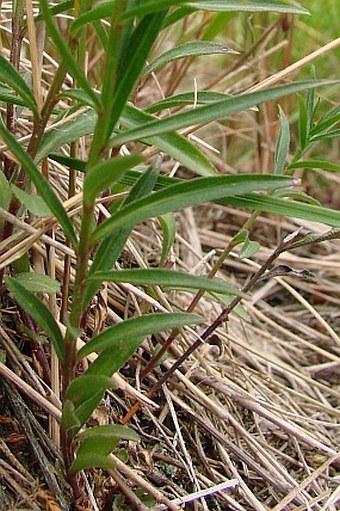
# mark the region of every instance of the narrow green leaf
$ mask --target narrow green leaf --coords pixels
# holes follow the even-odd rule
[[[58,326],[53,316],[49,310],[41,300],[23,286],[19,281],[12,277],[6,277],[6,285],[14,296],[19,304],[41,327],[48,335],[54,347],[59,359],[62,360],[64,356],[64,347],[63,338]]]
[[[11,199],[11,189],[9,184],[2,170],[0,168],[0,207],[7,211],[8,211]],[[0,222],[2,221],[1,219]]]
[[[113,230],[119,227],[128,225],[132,226],[153,217],[195,205],[233,195],[238,195],[252,191],[271,189],[294,185],[294,180],[284,177],[277,176],[251,175],[244,174],[236,176],[222,176],[199,178],[190,180],[170,186],[163,190],[158,191],[148,197],[142,198],[123,208],[115,214],[109,219],[105,221],[94,231],[93,236],[94,241],[109,235]]]
[[[84,397],[82,401],[75,407],[74,413],[77,418],[79,425],[72,428],[72,435],[75,437],[81,428],[88,420],[103,398],[105,393],[105,389],[101,388],[100,390],[90,392],[86,398]],[[93,373],[94,377],[98,374]],[[89,374],[85,376],[90,377]]]
[[[110,186],[116,181],[129,169],[139,164],[143,161],[143,157],[140,155],[131,155],[129,156],[121,156],[96,165],[97,166],[91,168],[91,171],[86,174],[84,185],[84,199],[85,203],[91,203],[102,192]]]
[[[83,374],[71,382],[66,392],[66,399],[73,404],[72,414],[74,424],[71,422],[71,428],[65,428],[68,429],[72,429],[73,436],[76,435],[81,428],[88,420],[102,399],[106,390],[114,387],[112,380],[107,376],[96,374],[91,375]],[[76,417],[76,422],[74,421],[74,417]]]
[[[69,475],[85,469],[95,468],[110,469],[115,469],[115,464],[109,457],[105,455],[97,454],[95,451],[85,455],[77,456],[75,460],[72,464],[69,470]]]
[[[304,161],[300,161],[293,163],[289,165],[288,169],[293,169],[306,168],[315,169],[315,168],[319,169],[323,169],[332,172],[340,172],[340,164],[338,164],[322,160],[308,160]]]
[[[137,269],[115,270],[107,272],[97,272],[89,276],[89,280],[95,281],[99,283],[104,282],[127,283],[136,285],[153,286],[165,286],[171,288],[180,288],[203,289],[231,295],[246,296],[233,286],[220,279],[216,278],[212,279],[188,273],[164,269],[150,268],[152,269]],[[167,313],[165,316],[168,317]],[[184,320],[185,318],[181,316]]]
[[[239,53],[223,45],[208,41],[196,41],[182,44],[165,52],[155,59],[145,67],[143,74],[145,76],[159,69],[168,63],[182,58],[216,54],[228,54],[226,53],[238,54]]]
[[[176,133],[167,133],[160,136],[149,137],[149,143],[157,146],[162,151],[172,157],[197,175],[206,176],[216,175],[214,167],[205,155],[184,137]],[[130,128],[136,128],[154,120],[156,118],[143,112],[132,105],[127,104],[122,113],[120,120],[123,126]]]
[[[278,197],[282,197],[289,198],[294,200],[303,202],[308,204],[312,204],[317,206],[321,205],[319,201],[304,192],[300,190],[280,190],[276,191],[275,190],[274,196]]]
[[[310,89],[307,94],[306,104],[307,116],[308,128],[308,132],[310,131],[313,126],[314,122],[315,104],[315,89]],[[316,78],[315,68],[313,65],[311,68],[310,75],[310,79],[315,80]]]
[[[83,346],[78,353],[78,360],[79,360],[91,353],[97,351],[102,351],[109,347],[114,352],[119,343],[125,342],[128,345],[135,338],[166,330],[170,330],[182,326],[190,324],[198,324],[204,322],[204,318],[195,314],[181,313],[156,313],[129,319],[122,322],[118,323],[107,329]]]
[[[63,404],[62,417],[61,421],[64,429],[65,431],[70,430],[79,429],[81,426],[80,422],[75,413],[75,408],[73,403],[69,400],[65,400]]]
[[[317,135],[311,136],[310,141],[311,143],[322,140],[328,140],[340,137],[340,128],[332,131],[329,131],[321,133]]]
[[[231,197],[216,201],[220,204],[238,207],[255,209],[256,210],[278,214],[290,217],[294,217],[326,224],[335,227],[340,227],[340,211],[333,209],[311,205],[273,197],[260,195],[255,193],[239,196],[241,197]]]
[[[88,429],[81,434],[81,439],[97,437],[108,438],[115,438],[137,442],[141,439],[138,434],[130,428],[117,424],[107,424],[109,425],[95,426]]]
[[[122,251],[129,236],[132,228],[124,226],[115,231],[108,237],[102,241],[96,253],[89,273],[90,275],[97,271],[102,271],[111,269]],[[158,173],[152,164],[145,173],[141,175],[138,172],[138,178],[133,185],[128,196],[124,201],[122,205],[126,205],[131,202],[152,192],[157,179]],[[94,295],[100,285],[95,282],[88,282],[88,283],[83,303],[88,304]]]
[[[72,402],[76,408],[85,401],[86,401],[96,393],[114,387],[114,385],[111,379],[105,376],[99,375],[89,375],[83,374],[72,381],[68,387],[66,391],[66,398]]]
[[[285,3],[285,2],[273,0],[204,0],[200,0],[198,1],[186,2],[186,5],[193,8],[211,11],[226,12],[235,11],[258,12],[272,12],[298,14],[309,14],[308,10],[300,6]]]
[[[2,122],[0,122],[0,135],[8,147],[27,173],[34,184],[38,192],[60,223],[64,230],[65,234],[73,244],[76,244],[76,237],[72,225],[62,204],[52,189],[47,181],[36,166],[29,155],[10,132],[6,129]]]
[[[0,100],[5,102],[6,103],[11,103],[17,105],[24,106],[28,106],[26,101],[25,101],[16,94],[15,93],[12,89],[6,86],[2,85],[0,85]]]
[[[67,0],[51,7],[49,10],[52,16],[63,13],[68,11],[74,7],[74,3],[73,0]],[[43,20],[43,16],[40,14],[37,16],[35,16],[35,21],[36,23]]]
[[[38,110],[34,96],[32,92],[18,71],[7,60],[4,56],[0,54],[0,81],[6,84],[12,88],[20,97],[27,106],[33,113],[36,119],[40,118]]]
[[[65,144],[69,144],[83,136],[93,133],[97,118],[96,112],[89,108],[84,108],[73,114],[68,119],[67,115],[61,122],[58,122],[56,126],[51,125],[49,129],[45,134],[42,139],[37,153],[35,159],[36,163],[40,161],[51,153]]]
[[[36,216],[41,217],[47,217],[53,215],[50,208],[47,206],[45,201],[39,196],[35,194],[29,194],[23,190],[12,184],[12,190],[23,206],[31,213]]]
[[[290,137],[290,133],[288,119],[279,104],[279,112],[280,128],[274,156],[274,174],[278,175],[282,175],[284,171],[285,164],[289,149]]]
[[[299,95],[298,94],[299,108],[299,136],[300,146],[301,150],[304,150],[307,144],[308,136],[308,116],[306,104],[304,100],[304,98]]]
[[[79,29],[86,24],[106,18],[112,16],[114,10],[114,6],[115,0],[105,1],[100,3],[96,5],[91,9],[78,16],[73,22],[70,27],[70,33],[76,34]]]
[[[162,228],[163,236],[162,251],[160,261],[160,267],[164,265],[166,261],[171,248],[175,239],[176,231],[176,225],[175,218],[173,213],[168,213],[157,218]]]
[[[150,51],[158,35],[164,20],[166,12],[161,10],[161,12],[145,16],[135,29],[128,42],[128,50],[124,58],[124,62],[120,62],[120,66],[121,72],[117,78],[117,85],[114,91],[114,95],[112,99],[112,115],[110,132],[113,130],[127,102],[127,101],[141,74]]]
[[[326,130],[338,122],[339,122],[340,118],[340,105],[334,108],[329,112],[317,123],[311,129],[311,136],[314,135],[318,134]]]
[[[122,20],[130,19],[139,16],[143,16],[161,11],[169,8],[175,6],[185,3],[188,0],[149,0],[140,2],[141,5],[134,6],[127,9],[127,10],[121,17]]]
[[[135,352],[144,340],[144,336],[137,336],[135,337],[131,337],[128,342],[119,339],[115,341],[115,345],[113,350],[111,347],[101,352],[97,358],[89,367],[85,374],[102,374],[111,377],[114,373],[118,371],[120,367],[124,365]]]
[[[70,119],[66,117],[62,123],[58,122],[55,128],[51,127],[49,131],[43,138],[36,157],[37,162],[51,153],[58,148],[88,134],[93,133],[97,117],[93,110],[87,108],[79,111],[77,115],[73,113]],[[160,136],[151,137],[146,142],[156,146],[162,151],[169,155],[196,174],[203,176],[213,175],[216,173],[214,167],[206,156],[194,145],[184,137],[176,133],[168,133]],[[120,118],[120,122],[124,127],[133,128],[146,125],[144,124],[151,121],[156,118],[142,111],[130,104],[126,104]],[[92,103],[83,91],[73,90],[59,96],[62,97],[68,97],[87,105]],[[222,93],[221,97],[226,97]]]
[[[11,277],[18,282],[27,290],[33,293],[45,293],[52,294],[56,293],[60,291],[60,286],[59,282],[44,274],[32,272],[23,272],[21,273],[17,273],[15,276]]]
[[[172,108],[176,108],[189,105],[194,106],[195,104],[199,105],[204,104],[214,103],[225,99],[231,96],[220,92],[202,91],[192,91],[175,95],[155,103],[148,107],[145,111],[151,114],[163,110]]]
[[[71,49],[65,41],[64,37],[56,27],[51,13],[49,9],[49,4],[48,0],[40,0],[41,11],[49,33],[54,43],[56,48],[69,71],[76,80],[78,84],[88,95],[92,100],[98,109],[101,108],[101,104],[100,99],[97,94],[93,91],[82,70],[73,55]]]
[[[229,115],[240,112],[264,102],[280,98],[287,95],[292,94],[320,86],[332,85],[338,82],[330,80],[318,80],[293,83],[279,86],[260,91],[234,96],[212,104],[200,106],[193,110],[178,113],[168,117],[148,122],[142,127],[133,129],[118,135],[112,139],[112,146],[119,146],[133,140],[146,138],[152,136],[181,129],[190,126],[205,124],[221,119]]]

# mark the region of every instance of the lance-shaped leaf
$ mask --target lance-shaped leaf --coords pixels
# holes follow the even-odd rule
[[[230,294],[245,297],[246,295],[233,286],[218,278],[212,279],[188,273],[164,269],[151,268],[153,269],[135,269],[117,270],[102,272],[97,272],[89,276],[89,281],[95,281],[99,283],[103,282],[126,283],[145,286],[163,286],[174,289],[202,289],[212,291],[219,293]]]
[[[10,150],[27,173],[34,184],[39,194],[58,220],[63,228],[66,235],[73,244],[76,244],[76,237],[72,225],[62,204],[50,186],[48,182],[36,166],[29,155],[15,138],[5,127],[1,121],[0,124],[0,135]]]
[[[274,174],[280,175],[283,174],[285,163],[288,153],[289,149],[290,137],[290,133],[288,120],[285,114],[279,105],[279,110],[280,128],[278,138],[276,145],[274,157]]]
[[[189,106],[213,103],[223,100],[231,96],[224,93],[219,92],[203,91],[192,91],[174,95],[158,102],[154,103],[145,110],[149,113],[154,113],[163,110],[171,108],[175,108],[189,105]]]
[[[160,136],[151,137],[146,142],[155,145],[162,151],[166,153],[196,174],[202,176],[216,175],[216,172],[214,167],[206,156],[196,147],[184,137],[176,133],[166,133]],[[144,112],[131,105],[127,104],[122,113],[120,120],[123,126],[131,128],[142,126],[156,118]]]
[[[70,118],[66,117],[61,121],[59,121],[55,127],[51,125],[43,137],[39,146],[35,159],[36,163],[40,161],[51,153],[65,144],[69,144],[83,136],[93,133],[97,118],[95,111],[89,108],[82,109],[78,112],[71,115]]]
[[[164,265],[167,259],[170,250],[172,246],[175,239],[176,233],[176,226],[175,217],[173,213],[168,213],[157,218],[161,226],[163,235],[162,250],[160,261],[160,266]]]
[[[0,81],[6,84],[12,88],[20,97],[28,108],[30,108],[36,118],[40,117],[39,116],[38,110],[34,96],[32,92],[18,71],[0,54]]]
[[[102,163],[97,164],[96,166],[90,169],[86,176],[84,184],[84,199],[85,203],[92,203],[99,194],[110,186],[113,182],[118,181],[121,176],[129,169],[141,163],[143,160],[142,156],[138,155],[132,155],[128,156],[123,156],[114,158]]]
[[[133,430],[124,426],[111,424],[109,425],[97,426],[89,429],[79,436],[82,442],[78,450],[76,458],[70,469],[71,473],[87,468],[112,468],[114,465],[112,461],[108,456],[121,440],[125,440],[137,442],[140,438]]]
[[[184,4],[188,0],[149,0],[147,1],[139,2],[135,5],[131,4],[131,5],[121,17],[122,20],[124,20],[157,12],[167,9],[173,6]]]
[[[332,172],[340,172],[340,165],[336,163],[326,161],[322,160],[306,160],[304,161],[300,161],[293,163],[288,166],[288,169],[291,170],[302,168],[307,169],[307,168],[312,169],[323,169]]]
[[[49,310],[41,300],[28,290],[13,277],[6,277],[6,284],[16,299],[19,304],[40,326],[48,335],[53,345],[59,359],[62,360],[64,356],[64,347],[63,338],[59,328],[53,316]]]
[[[325,224],[334,227],[340,227],[340,211],[333,209],[283,199],[275,197],[265,196],[253,193],[255,194],[248,194],[241,197],[232,197],[219,200],[218,203],[224,205],[231,205],[237,207],[248,208],[282,215],[291,217],[295,217]]]
[[[204,318],[195,314],[183,313],[156,313],[129,319],[108,328],[81,348],[78,353],[78,360],[95,351],[102,351],[109,347],[114,352],[116,346],[123,342],[128,346],[130,342],[134,343],[134,338],[138,338],[158,332],[169,330],[190,324],[198,324],[204,322]]]
[[[44,274],[33,272],[23,272],[21,273],[17,273],[13,278],[23,286],[27,290],[33,293],[46,293],[51,294],[56,293],[60,291],[60,284],[55,280]]]
[[[259,190],[265,190],[294,185],[295,181],[290,178],[278,176],[252,175],[245,174],[236,176],[219,176],[193,179],[167,187],[166,189],[160,190],[149,196],[138,200],[121,209],[109,219],[105,221],[94,231],[93,236],[94,241],[109,235],[113,230],[124,225],[134,225],[150,218],[198,204],[219,199],[225,197],[247,193]]]
[[[73,436],[77,434],[77,433],[90,417],[95,409],[98,405],[103,397],[106,390],[114,387],[112,380],[106,376],[98,374],[89,375],[83,374],[71,382],[66,392],[65,398],[65,402],[72,403],[64,407],[62,420],[65,429],[72,429]]]
[[[182,44],[165,52],[155,59],[148,65],[145,68],[143,74],[144,76],[157,70],[170,62],[177,60],[182,58],[216,54],[228,54],[226,53],[239,54],[234,50],[228,48],[224,45],[219,44],[209,41],[196,41]]]
[[[200,0],[198,1],[186,2],[186,5],[193,8],[211,11],[224,12],[236,11],[257,12],[271,12],[298,14],[309,14],[309,11],[301,6],[289,4],[285,2],[274,0]]]
[[[132,140],[141,139],[191,126],[206,124],[223,118],[229,115],[240,112],[264,102],[320,86],[331,85],[338,82],[329,80],[310,81],[300,82],[277,86],[260,91],[234,96],[212,104],[200,106],[193,110],[178,113],[168,117],[148,122],[142,127],[133,129],[118,135],[110,141],[112,146],[119,146]]]

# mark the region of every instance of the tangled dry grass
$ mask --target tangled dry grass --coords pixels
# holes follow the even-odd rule
[[[142,380],[141,371],[157,348],[167,337],[158,335],[148,339],[114,379],[116,387],[106,398],[91,420],[96,424],[116,423],[127,417],[131,426],[140,434],[141,442],[125,444],[128,460],[115,455],[116,470],[94,471],[82,476],[83,499],[78,509],[130,509],[179,510],[184,502],[187,510],[280,511],[337,511],[340,502],[339,453],[340,340],[339,327],[340,240],[332,239],[281,255],[277,263],[286,267],[284,276],[268,275],[258,283],[254,291],[208,341],[203,343],[155,394],[147,395],[160,377],[198,337],[196,330],[184,329],[172,344],[163,362]],[[52,355],[50,371],[41,352],[49,352],[44,338],[36,339],[21,322],[17,308],[9,296],[3,294],[0,328],[1,345],[6,357],[0,364],[1,383],[0,428],[0,503],[3,510],[69,510],[66,487],[60,471],[59,424],[61,411],[58,363]],[[174,268],[205,275],[212,269],[218,257],[249,216],[249,212],[216,205],[208,205],[178,213],[176,238],[169,261]],[[6,268],[30,249],[36,266],[63,283],[65,257],[71,262],[70,283],[74,278],[75,253],[65,243],[53,219],[16,218],[1,209],[0,217],[15,224],[17,230],[0,246],[0,267]],[[86,326],[89,336],[110,324],[152,308],[156,311],[185,310],[193,297],[187,293],[155,289],[152,294],[128,284],[103,286],[89,313]],[[232,251],[220,270],[220,275],[240,288],[284,238],[297,230],[323,232],[323,226],[297,220],[260,215],[251,236],[263,246],[252,259],[241,259],[236,251]],[[149,267],[159,260],[162,246],[158,225],[149,222],[135,230],[119,262],[120,266]],[[76,223],[81,198],[81,176],[77,178],[77,194],[69,200],[67,194],[68,169],[50,161],[49,178]],[[252,130],[243,130],[240,126],[217,129],[224,141],[226,136],[248,142],[254,139],[257,131],[272,132],[271,115],[265,112],[262,126],[254,113]],[[203,296],[195,309],[211,323],[222,310],[222,304],[211,296]],[[260,54],[243,69],[244,88],[249,88],[252,77],[247,71],[267,55],[263,46]],[[237,172],[222,161],[223,148],[213,151],[207,147],[217,166],[227,172]],[[60,318],[61,296],[45,297],[56,318]],[[261,161],[269,161],[274,146],[269,142],[262,147]],[[203,140],[213,144],[216,131],[208,129]],[[143,92],[142,102],[155,93],[151,83]],[[339,177],[335,174],[329,177],[329,187],[339,187]],[[164,172],[176,172],[170,159],[164,162]],[[46,81],[53,70],[51,59],[42,76]],[[107,215],[106,198],[98,207],[98,214]],[[242,165],[257,166],[258,153]],[[30,128],[23,123],[19,128],[24,138]],[[335,157],[339,146],[334,142],[332,149]],[[201,132],[196,133],[196,142],[201,142]],[[329,207],[336,207],[333,195]]]

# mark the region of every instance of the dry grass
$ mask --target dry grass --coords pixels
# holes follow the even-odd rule
[[[93,424],[120,422],[137,401],[140,410],[130,418],[130,424],[140,435],[141,443],[126,445],[129,458],[126,462],[114,457],[118,468],[114,471],[92,471],[82,478],[84,497],[78,509],[109,510],[119,491],[131,502],[121,509],[147,510],[144,495],[153,496],[152,510],[178,510],[185,501],[187,510],[284,511],[336,511],[340,502],[339,455],[340,340],[339,333],[340,241],[332,240],[283,254],[278,261],[296,270],[292,277],[278,277],[261,280],[248,300],[244,300],[239,314],[235,314],[176,371],[157,394],[147,395],[160,376],[198,338],[196,330],[184,329],[171,346],[167,358],[141,382],[140,373],[159,343],[165,342],[165,336],[148,339],[119,374],[113,376],[117,389],[109,393],[92,419]],[[46,369],[48,345],[35,345],[20,321],[18,312],[10,297],[3,294],[0,329],[1,346],[6,355],[6,364],[0,363],[2,405],[0,409],[0,504],[3,509],[68,510],[67,489],[58,469],[61,458],[58,445],[61,410],[57,363]],[[249,217],[249,212],[209,204],[177,215],[177,236],[171,255],[172,267],[207,275],[237,231]],[[0,245],[0,268],[6,268],[28,249],[48,272],[62,283],[65,257],[69,257],[73,284],[75,253],[64,243],[54,219],[17,219],[1,209],[0,216],[16,225],[15,233]],[[243,129],[244,120],[225,128],[206,128],[195,135],[218,149],[208,153],[222,172],[235,172],[238,145],[244,142],[248,149],[261,133],[263,149],[239,162],[241,167],[258,168],[272,159],[276,116],[268,107],[257,113],[247,112],[247,129]],[[109,285],[101,290],[88,316],[88,336],[109,324],[140,313],[152,306],[155,311],[186,310],[192,298],[188,293],[157,290],[151,295],[131,285]],[[301,228],[303,232],[323,230],[322,226],[266,216],[258,216],[251,237],[261,243],[262,249],[252,260],[242,259],[233,251],[220,268],[220,275],[240,287],[268,257],[285,236]],[[119,264],[139,267],[155,265],[161,255],[161,234],[154,222],[137,228]],[[231,79],[245,90],[252,88],[260,70],[266,83],[266,56],[281,49],[266,42],[254,56],[246,60],[245,67],[228,71],[218,82]],[[68,200],[66,181],[69,174],[60,164],[49,162],[49,179],[63,200],[71,218],[76,222],[81,198],[81,177],[76,178],[78,194]],[[204,296],[195,308],[211,323],[222,310],[222,305]],[[228,136],[236,156],[229,169],[223,161],[223,151]],[[44,62],[42,88],[46,86],[54,66],[52,58]],[[154,98],[154,82],[143,89],[143,104]],[[61,296],[49,303],[56,318],[60,318]],[[316,277],[317,283],[300,279],[299,270],[309,270]],[[281,71],[270,75],[270,81],[286,77],[292,69],[288,65]],[[165,74],[157,79],[160,89],[165,95],[169,85]],[[172,161],[165,161],[162,170],[167,173],[177,172]],[[17,127],[24,138],[29,132],[29,125]],[[330,185],[339,186],[339,177],[330,175]],[[104,204],[97,204],[101,215],[109,215]],[[199,65],[195,70],[198,74],[210,71]],[[339,44],[338,40],[325,47],[326,52]],[[30,69],[30,61],[23,59],[23,66]],[[143,490],[137,496],[130,491],[136,488]],[[304,57],[295,70],[304,65],[308,57]],[[202,74],[201,80],[208,82],[209,76]]]

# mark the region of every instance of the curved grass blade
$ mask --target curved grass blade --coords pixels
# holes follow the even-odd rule
[[[206,124],[223,118],[229,115],[240,112],[264,102],[280,98],[287,95],[292,94],[320,86],[331,85],[338,82],[332,80],[319,80],[315,81],[306,81],[277,86],[261,91],[244,94],[228,98],[210,105],[199,106],[194,110],[179,113],[165,118],[152,121],[139,128],[133,129],[118,135],[112,139],[111,146],[117,146],[137,139],[141,139],[191,126]]]
[[[64,356],[64,347],[63,338],[59,328],[52,314],[42,301],[27,289],[13,277],[7,277],[5,280],[7,286],[16,299],[19,304],[41,327],[48,335],[53,345],[59,360],[63,360]]]
[[[47,181],[36,166],[27,152],[22,147],[13,135],[4,126],[0,121],[0,135],[10,150],[27,173],[34,184],[39,194],[58,220],[63,228],[66,235],[72,243],[75,245],[77,241],[72,225],[62,204],[52,189]]]
[[[135,338],[141,338],[154,333],[181,327],[186,325],[203,323],[206,320],[201,316],[195,314],[185,313],[156,313],[129,319],[116,324],[108,328],[81,348],[78,354],[78,361],[93,352],[99,352],[109,348],[114,352],[121,342],[128,346],[131,344],[132,354],[135,350],[134,341]],[[121,362],[124,363],[127,359]]]
[[[182,58],[216,54],[225,54],[230,53],[237,54],[239,53],[225,46],[226,45],[219,44],[209,41],[196,41],[182,44],[165,52],[155,59],[148,65],[144,68],[143,76],[147,75],[159,69],[169,63]]]
[[[93,233],[93,240],[96,241],[109,235],[115,229],[119,227],[128,225],[132,226],[153,217],[202,203],[217,200],[229,196],[239,195],[259,190],[267,190],[294,185],[295,181],[290,178],[278,176],[252,175],[245,174],[236,176],[220,176],[194,179],[179,183],[158,191],[148,197],[142,198],[123,208],[101,224],[97,228]]]
[[[127,270],[100,271],[89,276],[89,281],[95,281],[99,283],[105,282],[128,283],[135,285],[154,286],[165,286],[173,289],[178,288],[202,289],[223,294],[230,294],[238,296],[245,297],[246,295],[233,286],[220,279],[216,278],[212,279],[183,272],[179,272],[165,269],[125,269]]]
[[[20,74],[7,60],[4,56],[0,54],[0,81],[10,86],[19,96],[23,101],[28,108],[33,112],[35,118],[38,119],[39,115],[38,108],[34,96],[32,92]]]

